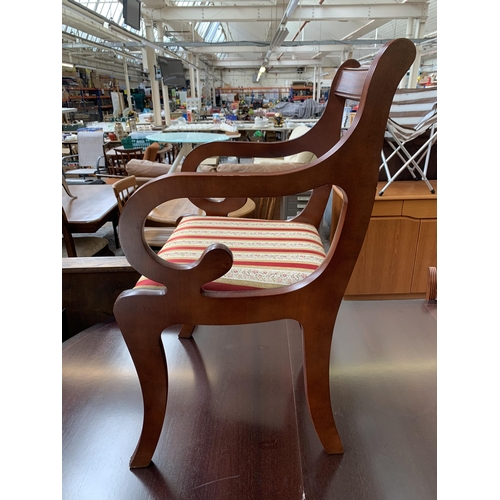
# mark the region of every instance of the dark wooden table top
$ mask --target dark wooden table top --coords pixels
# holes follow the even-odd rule
[[[71,232],[95,232],[107,221],[117,217],[118,212],[117,201],[111,185],[104,184],[100,185],[69,185],[70,192],[77,197],[72,199],[62,187],[62,205],[65,211],[70,227]]]
[[[179,340],[174,329],[166,331],[162,337],[169,366],[169,399],[164,427],[152,464],[146,469],[129,470],[128,462],[138,439],[142,418],[142,399],[134,367],[116,323],[102,324],[81,333],[62,344],[63,390],[62,478],[64,499],[151,499],[318,500],[330,499],[347,500],[428,500],[436,497],[436,314],[422,301],[342,302],[333,341],[331,360],[331,390],[334,413],[346,453],[342,456],[326,456],[310,422],[303,388],[301,331],[294,321],[227,327],[211,326],[197,327],[193,339]]]

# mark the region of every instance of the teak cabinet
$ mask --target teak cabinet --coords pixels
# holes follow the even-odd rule
[[[437,266],[437,194],[431,194],[424,181],[399,181],[392,184],[381,197],[377,194],[386,182],[379,183],[369,226],[363,246],[346,291],[346,298],[394,298],[398,295],[402,298],[416,298],[425,296],[427,284],[428,268]],[[340,208],[341,193],[334,188],[332,210],[332,228],[335,227]],[[437,180],[431,182],[437,193]]]

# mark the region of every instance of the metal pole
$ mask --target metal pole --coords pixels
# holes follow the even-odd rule
[[[154,49],[148,46],[145,48],[147,59],[147,63],[152,92],[153,109],[154,121],[156,126],[162,126],[161,109],[161,103],[159,91],[159,85],[155,73],[156,57]],[[153,28],[152,20],[150,19],[145,22],[146,28],[146,37],[150,42],[155,42]]]
[[[125,57],[123,61],[124,73],[125,81],[127,97],[128,107],[131,110],[133,110],[132,100],[131,93],[130,82],[128,73],[128,69],[126,59]]]

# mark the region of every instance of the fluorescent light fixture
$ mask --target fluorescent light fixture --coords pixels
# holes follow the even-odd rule
[[[74,65],[70,63],[66,63],[62,62],[62,65],[63,67],[74,68]]]
[[[280,46],[286,38],[288,36],[289,32],[287,28],[283,26],[281,26],[276,32],[271,43],[271,49]]]
[[[266,69],[264,66],[261,66],[259,70],[259,74],[261,74],[265,73]]]
[[[282,22],[286,22],[291,15],[292,15],[298,4],[300,0],[290,0],[290,2],[287,7],[287,8],[284,13]]]

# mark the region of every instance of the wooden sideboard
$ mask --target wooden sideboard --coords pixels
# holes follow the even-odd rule
[[[115,300],[122,291],[133,288],[140,275],[128,262],[125,256],[118,256],[114,257],[86,257],[62,258],[62,298],[63,320],[63,341],[84,330],[98,323],[114,320],[113,309]]]
[[[430,181],[436,192],[432,195],[423,181],[397,181],[390,185],[383,196],[376,196],[369,226],[363,246],[346,291],[345,298],[350,299],[419,298],[425,298],[429,267],[437,267],[437,261],[437,180]],[[335,228],[340,208],[341,193],[334,188],[332,208],[332,228]],[[376,193],[384,186],[386,182],[379,182]]]

